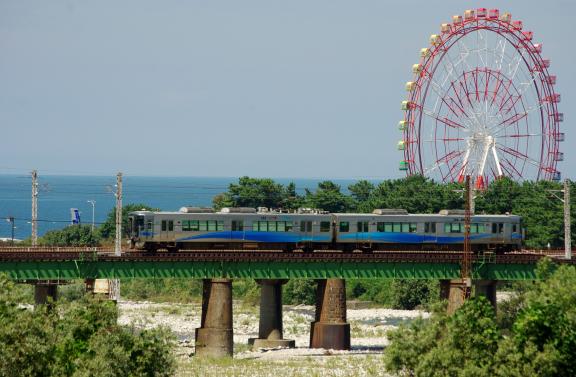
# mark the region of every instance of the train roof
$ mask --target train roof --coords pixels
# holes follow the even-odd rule
[[[174,215],[186,215],[195,214],[207,216],[212,215],[248,215],[259,216],[268,215],[272,216],[276,215],[305,216],[323,216],[332,215],[344,217],[371,217],[369,218],[380,217],[385,218],[392,217],[396,218],[409,217],[425,217],[437,219],[450,218],[460,218],[464,217],[464,213],[455,211],[451,212],[445,212],[425,214],[397,213],[393,212],[380,214],[376,213],[319,213],[315,212],[311,213],[293,213],[269,211],[262,212],[250,211],[226,211],[212,212],[204,210],[196,212],[180,211],[147,211],[143,210],[130,212],[130,214],[142,215],[151,214]],[[491,218],[511,219],[520,218],[520,216],[511,214],[473,214],[474,218],[486,219]]]

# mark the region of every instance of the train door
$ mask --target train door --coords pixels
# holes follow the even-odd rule
[[[492,236],[495,242],[500,243],[504,241],[504,223],[492,223]]]
[[[357,241],[362,243],[370,241],[369,236],[369,221],[357,221],[356,224],[356,230],[357,228],[356,237]]]
[[[309,241],[309,242],[313,241],[313,236],[314,238],[313,231],[313,222],[309,220],[302,220],[300,223],[300,227],[301,239],[304,241]]]
[[[167,240],[171,241],[173,237],[172,232],[173,234],[174,228],[174,221],[172,220],[161,220],[161,227],[160,238],[163,240]]]
[[[231,223],[231,229],[230,236],[231,240],[236,241],[244,240],[245,236],[244,229],[244,224],[243,220],[232,220]]]
[[[425,233],[424,242],[427,243],[437,243],[437,223],[435,222],[424,222],[424,235]]]

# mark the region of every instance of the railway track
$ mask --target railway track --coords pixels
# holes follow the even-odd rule
[[[0,262],[37,261],[117,261],[184,262],[298,262],[304,263],[308,262],[323,263],[337,262],[360,263],[376,263],[380,262],[391,263],[399,262],[406,263],[460,263],[462,259],[462,252],[415,251],[362,253],[344,253],[333,250],[304,253],[300,252],[284,253],[278,250],[255,251],[235,250],[202,250],[168,253],[125,252],[120,256],[115,256],[112,249],[88,248],[68,248],[50,249],[46,248],[38,249],[27,248],[26,250],[9,250],[0,249]],[[474,255],[472,259],[476,263],[533,264],[546,255],[534,253],[519,252],[500,255]],[[576,265],[576,260],[564,261]]]

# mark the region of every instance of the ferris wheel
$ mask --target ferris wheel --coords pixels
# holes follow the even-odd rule
[[[510,13],[500,14],[498,9],[478,8],[452,17],[452,22],[441,24],[440,34],[430,35],[430,46],[420,49],[420,61],[412,67],[414,79],[406,83],[408,98],[401,103],[405,118],[398,125],[404,136],[398,143],[398,149],[403,151],[404,157],[400,164],[400,170],[429,177],[441,182],[461,182],[468,174],[475,182],[475,188],[482,189],[491,181],[503,176],[518,180],[560,180],[557,162],[563,160],[563,153],[559,151],[559,143],[565,140],[559,126],[564,114],[558,112],[559,94],[554,91],[557,76],[549,75],[550,60],[541,57],[543,44],[533,42],[533,32],[523,30],[522,20],[513,20]]]

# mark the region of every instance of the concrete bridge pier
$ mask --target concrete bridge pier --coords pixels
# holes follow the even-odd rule
[[[203,285],[201,327],[196,329],[195,336],[196,342],[195,355],[199,357],[232,357],[233,353],[232,299],[232,279],[203,279]]]
[[[288,280],[255,280],[261,287],[259,330],[258,338],[250,338],[247,343],[253,346],[254,349],[263,348],[274,348],[278,347],[287,348],[295,348],[295,340],[283,339],[282,301],[282,286]]]
[[[455,279],[451,280],[440,280],[440,293],[441,299],[448,299],[447,313],[452,314],[459,308],[463,305],[464,301],[464,290],[466,286],[461,279]]]
[[[464,302],[463,297],[463,291],[467,285],[463,283],[461,279],[456,279],[452,280],[441,280],[440,293],[442,299],[448,299],[447,313],[450,314],[454,313],[458,308],[462,306]],[[496,288],[497,282],[493,280],[476,280],[471,283],[474,288],[474,293],[475,297],[482,296],[486,297],[496,311]]]
[[[52,303],[57,300],[57,284],[49,281],[42,282],[38,282],[34,284],[34,298],[35,306],[37,307],[40,305],[47,305],[49,309],[52,307]]]
[[[350,350],[350,324],[346,322],[346,300],[345,279],[325,279],[318,281],[316,305],[315,321],[311,323],[310,348],[319,348],[341,350]]]
[[[496,311],[497,307],[496,294],[497,288],[497,281],[493,280],[477,280],[473,282],[474,288],[474,293],[475,297],[482,296],[486,297]]]

